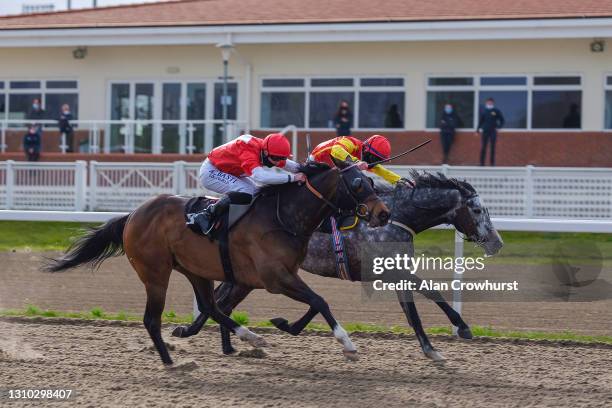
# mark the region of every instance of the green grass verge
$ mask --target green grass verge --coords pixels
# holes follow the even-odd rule
[[[519,331],[498,330],[490,327],[472,326],[471,329],[474,336],[496,338],[507,338],[531,340],[570,341],[581,343],[597,343],[612,344],[612,336],[596,335],[598,336],[576,334],[569,331],[561,332]],[[100,308],[94,308],[87,312],[65,312],[41,309],[33,305],[29,305],[24,309],[19,310],[13,309],[0,310],[0,316],[52,317],[97,320],[142,321],[142,316],[124,312],[114,313],[106,313]],[[349,332],[408,334],[414,334],[411,328],[400,326],[387,326],[359,323],[347,323],[342,326]],[[165,311],[162,316],[162,321],[166,323],[187,324],[191,323],[193,319],[193,314],[178,315],[173,311]],[[236,311],[231,314],[233,319],[240,324],[245,325],[249,324],[250,319],[246,312]],[[428,334],[452,335],[451,327],[433,327],[426,330]],[[330,331],[329,326],[321,323],[311,323],[306,328],[315,331]],[[274,327],[269,321],[251,323],[249,327]]]
[[[533,264],[542,265],[551,263],[551,258],[561,244],[564,249],[564,255],[577,262],[600,262],[593,252],[593,244],[604,257],[603,266],[612,267],[612,234],[552,233],[502,232],[505,245],[500,254],[492,258],[487,258],[486,265],[503,264]],[[27,248],[33,251],[64,251],[74,239],[82,235],[84,229],[97,224],[91,224],[60,222],[28,222],[0,221],[0,251],[23,250]],[[418,235],[415,244],[415,254],[426,253],[433,256],[438,251],[452,255],[454,246],[454,232],[450,230],[428,230]],[[465,256],[482,256],[482,249],[473,247],[468,242],[465,247]]]

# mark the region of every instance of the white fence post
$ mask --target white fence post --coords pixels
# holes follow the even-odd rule
[[[89,211],[95,211],[97,204],[96,200],[97,198],[97,180],[96,167],[97,161],[90,161],[89,166]]]
[[[75,174],[75,211],[85,211],[87,204],[87,195],[86,162],[81,160],[76,161]]]
[[[0,125],[1,129],[0,152],[5,153],[7,145],[6,144],[6,122],[3,121]]]
[[[6,170],[6,205],[9,210],[13,207],[14,201],[14,181],[15,183],[14,176],[14,160],[8,160]]]
[[[533,192],[534,188],[533,172],[534,166],[532,165],[527,165],[525,169],[526,170],[525,189],[525,198],[524,196],[525,204],[525,217],[532,218],[534,214],[534,196]]]
[[[185,179],[185,166],[186,162],[182,161],[177,161],[173,163],[173,187],[175,195],[179,195],[186,190]]]
[[[455,259],[463,257],[464,249],[464,240],[462,236],[459,231],[455,230],[454,239],[455,246],[454,251],[455,249]],[[453,308],[457,313],[461,314],[462,308],[462,295],[461,290],[453,290]],[[461,281],[464,274],[459,272],[459,268],[455,266],[453,277],[454,281],[455,280]],[[453,326],[452,331],[453,335],[457,335],[457,327]]]

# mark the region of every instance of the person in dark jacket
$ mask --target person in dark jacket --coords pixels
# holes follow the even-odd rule
[[[463,122],[454,110],[453,104],[446,103],[439,123],[441,142],[443,150],[443,163],[447,165],[450,150],[454,141],[454,137],[457,129],[463,127]]]
[[[23,139],[23,146],[27,161],[38,161],[40,153],[41,147],[41,138],[36,125],[31,125],[28,130]]]
[[[502,112],[495,107],[493,98],[488,98],[485,102],[485,109],[482,111],[476,131],[478,134],[482,129],[480,159],[480,165],[484,167],[485,161],[487,144],[491,142],[490,153],[490,160],[491,166],[495,166],[495,147],[497,135],[497,129],[502,128],[505,122]]]
[[[73,116],[71,112],[69,104],[63,104],[58,123],[60,134],[66,135],[65,136],[66,152],[73,152],[73,137],[74,131],[70,121],[73,120]]]
[[[334,122],[337,132],[337,136],[351,136],[351,130],[353,117],[347,101],[343,100],[340,104],[334,118]]]
[[[46,119],[46,113],[43,109],[39,99],[34,99],[32,103],[31,110],[28,112],[27,119],[31,121],[36,128],[39,135],[42,139],[42,124],[39,122]]]
[[[386,113],[384,123],[384,128],[402,128],[403,124],[399,110],[398,105],[393,103],[389,108],[389,109]]]

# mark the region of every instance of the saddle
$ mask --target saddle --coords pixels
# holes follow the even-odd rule
[[[213,221],[214,225],[213,230],[210,235],[211,240],[217,240],[220,232],[225,226],[228,232],[243,216],[247,214],[256,200],[256,197],[251,201],[244,204],[230,203],[229,210]],[[206,209],[210,205],[220,200],[216,197],[204,196],[191,198],[185,205],[184,214],[186,223],[191,230],[198,235],[203,235],[199,227],[194,221],[195,217]]]
[[[230,202],[229,209],[212,221],[213,229],[208,236],[211,241],[218,240],[220,257],[225,276],[225,280],[231,283],[236,283],[235,279],[229,251],[229,231],[234,226],[246,215],[256,201],[257,197],[253,198],[250,202],[240,201],[240,195],[233,195],[237,202]],[[199,225],[194,222],[195,217],[203,211],[210,205],[218,201],[218,198],[210,197],[194,197],[187,202],[184,209],[184,214],[186,223],[191,230],[199,235],[203,235]]]

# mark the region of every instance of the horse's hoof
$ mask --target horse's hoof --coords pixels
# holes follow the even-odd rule
[[[356,350],[351,350],[353,351],[347,350],[342,350],[343,354],[348,361],[357,361],[359,360],[359,356]]]
[[[436,362],[443,362],[446,360],[445,359],[438,351],[431,349],[432,350],[424,351],[424,352],[427,357]]]
[[[262,337],[251,332],[244,336],[245,337],[240,339],[247,342],[251,345],[256,348],[260,348],[265,347],[268,345],[265,339]]]
[[[275,327],[282,331],[287,332],[289,329],[289,321],[283,318],[274,318],[269,321],[275,326]]]
[[[472,339],[473,337],[473,335],[469,327],[466,326],[465,328],[458,328],[457,332],[457,336],[460,338],[465,339]]]
[[[232,346],[231,346],[227,349],[223,349],[223,354],[226,355],[232,355],[236,353],[238,351]]]
[[[178,326],[173,330],[171,335],[174,337],[184,338],[187,337],[191,336],[188,331],[188,326]]]

